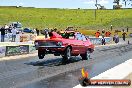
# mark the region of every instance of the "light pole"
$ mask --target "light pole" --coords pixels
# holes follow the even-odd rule
[[[113,27],[111,24],[111,30],[112,32]]]
[[[95,21],[96,19],[96,14],[97,16],[96,12],[96,8],[95,11]],[[97,0],[96,0],[96,4],[95,5],[98,10],[97,4]]]

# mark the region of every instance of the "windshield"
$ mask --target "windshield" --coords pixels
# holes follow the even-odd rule
[[[62,37],[68,39],[72,37],[74,37],[74,33],[72,32],[70,33],[59,33]]]
[[[21,23],[17,23],[13,25],[15,26],[14,27],[18,28],[22,28],[22,27]]]

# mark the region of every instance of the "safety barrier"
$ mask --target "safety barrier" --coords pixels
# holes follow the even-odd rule
[[[0,57],[4,57],[5,55],[6,50],[6,46],[0,46]]]
[[[26,54],[34,53],[36,50],[34,46],[35,45],[18,45],[16,46],[1,46],[0,49],[0,57],[9,56],[19,55]]]
[[[89,38],[92,43],[96,45],[99,44],[101,44],[102,40],[102,38],[97,38],[91,37]],[[108,43],[113,39],[109,37],[105,37],[105,42]]]

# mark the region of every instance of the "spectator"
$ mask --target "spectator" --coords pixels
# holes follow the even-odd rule
[[[103,35],[101,41],[102,39],[102,45],[105,45],[106,44],[104,36]]]
[[[52,30],[51,28],[50,32],[54,32],[53,28]]]
[[[1,42],[4,42],[5,36],[5,30],[7,30],[3,27],[0,29],[1,33]]]
[[[8,27],[9,29],[8,25],[5,24],[4,27],[7,31]]]
[[[124,29],[121,30],[124,32]]]
[[[127,25],[127,31],[128,33],[129,28]]]
[[[83,40],[82,35],[82,34],[78,32],[76,35],[76,39],[79,40]]]
[[[5,23],[4,28],[6,32],[4,33],[7,33],[7,31],[9,28],[10,27],[6,24]]]
[[[33,33],[36,34],[36,29],[33,29]]]
[[[123,39],[125,42],[126,35],[127,35],[125,31],[124,31],[122,35],[123,35]]]
[[[105,34],[105,30],[103,28],[102,32],[102,36],[103,38]]]
[[[95,34],[95,36],[97,39],[100,35],[99,29]]]
[[[60,34],[60,31],[57,31],[58,34]]]
[[[11,24],[8,29],[8,32],[11,33],[12,28]]]
[[[115,41],[115,34],[113,37],[113,41]]]
[[[55,27],[54,32],[57,32],[57,28],[56,29]]]
[[[83,35],[82,34],[82,39],[83,41],[87,41],[85,36]]]
[[[15,42],[17,31],[15,26],[11,31],[12,33],[12,42]]]
[[[75,28],[75,32],[78,32],[77,28],[76,30]]]
[[[113,27],[111,24],[111,30],[112,32]]]
[[[39,31],[38,28],[36,28],[37,36],[39,35]]]
[[[48,38],[49,31],[50,30],[46,29],[44,31],[45,38]]]
[[[106,37],[110,37],[111,34],[108,30],[105,34]]]
[[[114,40],[116,44],[119,42],[119,38],[118,34],[115,34],[115,39]]]

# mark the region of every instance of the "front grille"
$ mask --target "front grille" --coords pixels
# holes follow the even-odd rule
[[[57,46],[57,43],[55,42],[41,42],[40,41],[39,46]]]

